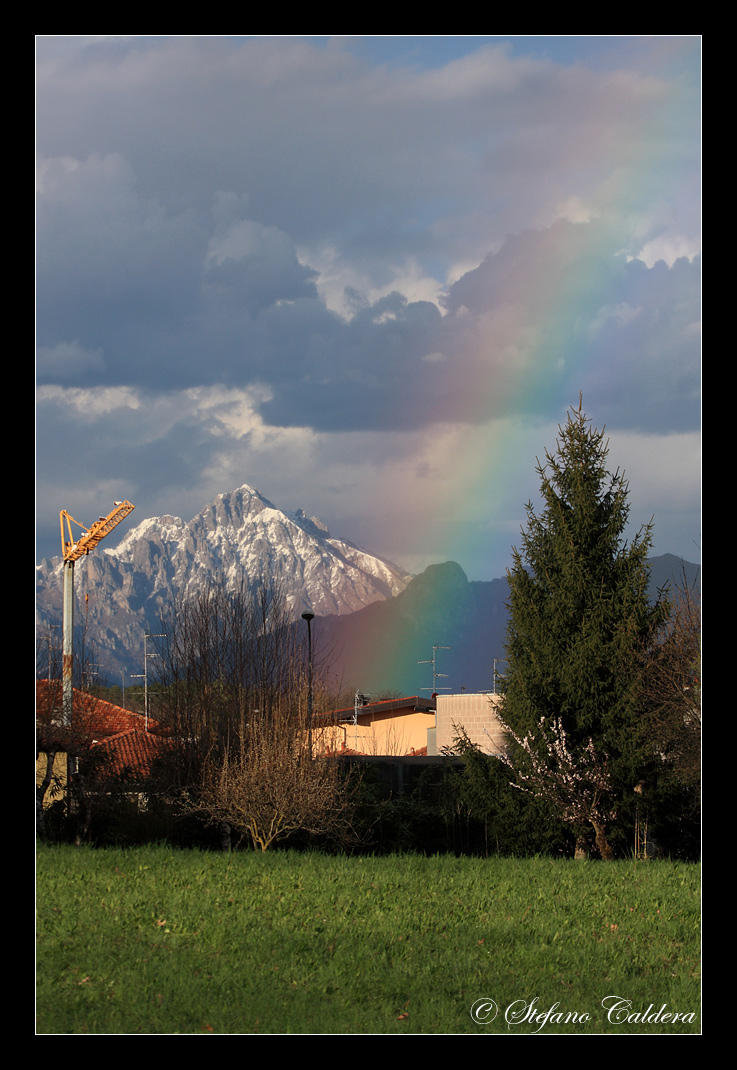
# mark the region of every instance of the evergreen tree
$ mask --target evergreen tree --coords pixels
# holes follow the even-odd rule
[[[608,444],[602,432],[592,428],[580,405],[570,410],[553,454],[546,452],[546,464],[538,463],[543,507],[539,513],[527,503],[527,527],[522,532],[522,549],[513,551],[513,566],[508,574],[510,619],[507,634],[508,665],[502,714],[511,736],[510,759],[521,787],[545,799],[582,834],[584,826],[593,827],[602,857],[611,857],[607,830],[644,777],[650,751],[638,711],[642,652],[667,608],[663,601],[652,607],[648,602],[648,557],[652,536],[651,524],[645,525],[629,545],[623,538],[629,515],[628,484],[623,475],[607,471]]]

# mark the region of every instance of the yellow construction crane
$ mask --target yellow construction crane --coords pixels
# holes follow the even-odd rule
[[[74,562],[83,556],[89,554],[110,531],[135,508],[128,500],[114,503],[115,508],[105,517],[100,517],[88,528],[78,522],[65,509],[60,512],[60,519],[63,565],[63,629],[62,690],[63,724],[72,727],[73,711],[73,602]],[[72,528],[73,523],[83,532],[75,540]]]
[[[73,562],[90,553],[105,536],[135,508],[128,500],[121,502],[114,502],[115,508],[105,517],[100,517],[88,528],[78,522],[65,510],[61,511],[60,518],[62,553],[64,562]],[[75,540],[72,529],[72,523],[82,530],[82,534]]]

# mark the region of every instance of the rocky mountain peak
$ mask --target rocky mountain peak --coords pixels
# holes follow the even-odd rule
[[[78,561],[75,577],[76,599],[94,592],[86,601],[87,642],[110,664],[109,673],[139,664],[145,631],[157,632],[162,610],[179,599],[187,599],[214,582],[254,584],[265,575],[279,579],[289,608],[296,618],[307,607],[319,615],[344,615],[402,592],[411,578],[404,570],[331,535],[327,525],[301,508],[291,513],[281,510],[254,488],[245,483],[231,492],[220,494],[187,523],[170,515],[146,519],[129,531],[118,546]],[[56,558],[37,569],[38,594],[37,607],[41,630],[61,621],[62,587],[62,561]]]

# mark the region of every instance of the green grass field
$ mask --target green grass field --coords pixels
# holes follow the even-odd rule
[[[443,856],[335,857],[290,852],[211,854],[158,847],[118,850],[41,846],[37,863],[37,1033],[42,1034],[291,1034],[700,1033],[699,936],[700,866],[665,862],[586,863],[545,859],[478,859]]]

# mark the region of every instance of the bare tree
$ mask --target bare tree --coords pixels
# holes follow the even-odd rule
[[[250,587],[244,583],[234,590],[219,582],[188,601],[181,601],[162,620],[160,700],[155,716],[171,729],[176,742],[170,753],[170,786],[178,791],[187,809],[199,811],[250,839],[261,851],[295,830],[342,835],[349,823],[350,798],[337,762],[333,759],[315,759],[308,749],[308,664],[299,631],[290,619],[278,582],[267,578]],[[313,694],[320,691],[320,679],[313,681]]]
[[[675,592],[669,618],[645,652],[643,699],[647,741],[676,778],[686,787],[697,788],[700,782],[701,760],[701,613],[700,596],[697,586],[688,584],[685,573]]]
[[[299,669],[304,659],[277,583],[266,579],[251,587],[244,582],[232,590],[223,582],[212,584],[193,597],[179,601],[163,614],[156,666],[157,719],[169,727],[178,741],[179,779],[187,786],[200,776],[205,758],[237,749],[247,737],[250,723],[259,717],[268,721],[288,694],[299,701]]]
[[[247,739],[236,749],[227,748],[222,756],[209,758],[205,765],[201,786],[197,793],[195,808],[204,811],[214,820],[228,825],[241,836],[246,835],[255,849],[265,851],[276,842],[297,831],[345,841],[351,836],[354,787],[335,758],[322,756],[314,758],[308,753],[306,718],[296,719],[290,710],[278,710],[268,722],[263,720],[251,726]]]

